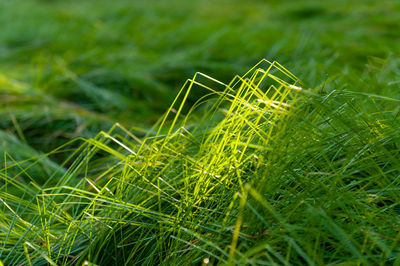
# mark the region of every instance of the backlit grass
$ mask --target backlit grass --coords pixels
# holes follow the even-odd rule
[[[103,265],[161,264],[166,265],[213,264],[292,265],[399,265],[399,169],[400,65],[399,54],[400,2],[396,0],[269,1],[201,0],[140,1],[120,0],[69,0],[0,0],[0,265],[96,264]],[[261,58],[268,58],[272,63],[264,60],[244,75]],[[285,68],[301,77],[301,82]]]
[[[391,106],[396,99],[362,95],[350,91],[340,92],[306,88],[296,77],[279,64],[263,60],[243,76],[235,76],[228,85],[199,72],[185,83],[171,106],[145,138],[138,138],[119,124],[93,138],[74,140],[45,156],[41,155],[24,162],[14,160],[6,154],[7,166],[1,170],[1,259],[5,264],[59,265],[89,262],[104,265],[162,264],[167,265],[210,264],[303,264],[320,265],[341,263],[380,265],[399,263],[399,203],[400,198],[399,123],[398,111],[379,111],[379,105]],[[45,159],[64,152],[67,160],[55,170]],[[202,90],[204,96],[194,104],[187,105],[188,96],[195,90]],[[46,178],[35,172],[36,168],[50,168]]]

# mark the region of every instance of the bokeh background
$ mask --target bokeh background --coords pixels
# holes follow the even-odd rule
[[[282,1],[173,0],[167,1],[154,0],[138,1],[113,0],[79,1],[46,1],[0,0],[0,151],[12,152],[16,158],[50,151],[72,139],[79,137],[90,137],[118,122],[140,136],[145,134],[170,104],[182,84],[196,72],[200,71],[228,83],[234,75],[243,73],[263,58],[278,61],[305,82],[307,88],[323,88],[327,91],[338,90],[350,90],[400,99],[400,1],[351,0],[311,1],[288,0]],[[193,102],[202,95],[194,90],[189,101]]]

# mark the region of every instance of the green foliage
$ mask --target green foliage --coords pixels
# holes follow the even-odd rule
[[[367,1],[353,0],[317,1],[313,0],[297,1],[234,1],[218,0],[210,2],[201,0],[141,1],[118,0],[52,1],[0,0],[0,24],[4,26],[0,32],[0,128],[19,136],[18,127],[29,145],[37,150],[47,153],[75,137],[93,137],[101,130],[108,130],[116,121],[141,136],[153,125],[170,104],[183,80],[192,76],[196,71],[211,74],[220,81],[229,82],[232,73],[242,73],[261,58],[277,60],[301,77],[308,86],[314,88],[326,82],[326,90],[345,89],[377,94],[399,99],[399,57],[398,32],[400,17],[400,5],[398,0]],[[187,101],[192,104],[203,95],[195,90]]]
[[[0,0],[0,136],[0,265],[126,265],[143,264],[182,265],[193,264],[308,265],[400,265],[400,183],[400,120],[400,66],[398,38],[400,3],[396,0],[281,1],[174,0],[168,1],[89,0],[85,1],[37,0]],[[260,58],[278,60],[302,79],[302,83],[278,63],[264,60],[244,75],[232,77],[232,73],[242,73]],[[194,75],[179,91],[181,81]]]
[[[1,189],[2,210],[1,214],[2,250],[0,256],[6,264],[31,263],[35,265],[50,264],[54,265],[95,263],[103,265],[118,264],[173,264],[180,265],[205,263],[238,264],[305,264],[318,265],[348,263],[373,265],[398,263],[399,245],[400,156],[399,117],[394,112],[370,112],[377,105],[397,100],[360,95],[349,91],[344,92],[316,93],[311,90],[304,90],[299,80],[279,64],[263,60],[243,76],[236,76],[228,85],[200,73],[186,82],[168,111],[159,122],[157,133],[140,139],[118,124],[108,132],[102,132],[94,138],[77,140],[80,147],[73,150],[62,147],[57,151],[71,153],[65,165],[68,169],[51,177],[45,184],[32,186],[30,181],[9,174],[14,164],[2,170],[1,175],[4,184]],[[195,103],[186,107],[190,92],[203,89],[205,95]],[[369,112],[364,108],[369,105]]]

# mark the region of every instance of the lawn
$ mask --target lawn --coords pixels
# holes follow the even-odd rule
[[[260,265],[400,265],[400,55],[400,1],[260,1],[195,0],[147,1],[56,1],[0,0],[0,261],[6,265],[83,265],[159,265],[243,264]]]

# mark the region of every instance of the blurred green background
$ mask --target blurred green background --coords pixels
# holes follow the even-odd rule
[[[47,152],[76,137],[90,137],[118,122],[131,129],[140,136],[157,120],[170,104],[182,84],[196,72],[200,71],[228,83],[235,74],[241,74],[263,58],[278,61],[306,83],[309,88],[325,87],[325,90],[349,90],[377,94],[400,99],[400,1],[337,0],[333,1],[263,1],[259,0],[239,1],[213,0],[127,1],[123,0],[103,1],[44,1],[0,0],[0,152],[6,151],[22,158],[38,153]],[[189,101],[194,102],[201,94],[193,92]]]

